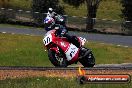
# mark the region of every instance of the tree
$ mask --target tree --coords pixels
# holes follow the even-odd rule
[[[43,13],[47,13],[48,8],[50,8],[50,7],[54,9],[57,13],[62,14],[64,13],[63,7],[59,5],[59,0],[33,0],[33,4],[32,8],[33,12],[39,12],[37,13],[33,13],[33,17],[35,18],[37,22],[42,23],[42,19],[44,18],[44,14],[42,16],[42,12]]]
[[[132,0],[123,0],[121,1],[122,5],[123,9],[122,8],[123,18],[128,21],[132,21]]]
[[[9,17],[8,16],[6,13],[5,7],[6,8],[10,7],[9,6],[9,1],[11,0],[0,0],[0,6],[1,10],[0,13],[1,11],[0,16],[0,23],[2,23],[7,22]]]
[[[124,28],[129,30],[132,29],[132,0],[121,0],[122,6],[123,7],[122,12],[122,16],[125,21],[123,25]]]
[[[65,2],[76,7],[79,7],[81,4],[86,2],[87,6],[87,18],[86,25],[87,23],[86,27],[86,31],[92,30],[94,26],[95,22],[95,19],[93,19],[97,17],[96,16],[97,9],[101,0],[62,0]]]
[[[5,8],[7,8],[9,5],[9,1],[11,0],[0,0],[0,7]]]

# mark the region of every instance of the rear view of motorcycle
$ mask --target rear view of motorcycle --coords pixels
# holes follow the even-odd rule
[[[60,37],[56,35],[56,31],[58,31],[54,29],[49,31],[45,34],[45,35],[43,40],[44,44],[48,51],[48,55],[49,59],[54,66],[57,67],[66,67],[72,64],[79,62],[85,67],[93,67],[95,64],[95,59],[93,55],[91,50],[84,47],[83,48],[85,41],[86,43],[86,39],[81,37],[77,37],[79,44],[80,42],[80,46],[79,48],[75,45],[71,43],[64,37]]]

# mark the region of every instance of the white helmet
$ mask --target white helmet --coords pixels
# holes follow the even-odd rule
[[[54,11],[52,10],[54,9],[50,8],[47,10],[51,13]]]

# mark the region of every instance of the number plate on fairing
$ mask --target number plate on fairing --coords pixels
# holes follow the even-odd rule
[[[45,36],[43,40],[43,41],[45,45],[45,46],[49,44],[51,41],[52,43],[52,36],[53,35],[49,34]]]
[[[72,44],[70,44],[70,46],[67,52],[66,53],[67,60],[69,61],[73,59],[77,53],[79,49],[74,45]]]

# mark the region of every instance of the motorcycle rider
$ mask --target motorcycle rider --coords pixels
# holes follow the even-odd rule
[[[60,15],[55,12],[54,12],[52,8],[49,8],[48,11],[47,16],[48,16],[54,19],[56,24],[58,24],[62,25],[62,27],[66,29],[65,21],[63,17],[63,16]]]
[[[70,42],[76,46],[76,47],[80,48],[80,42],[79,44],[78,40],[76,36],[71,36],[68,34],[68,30],[66,28],[65,22],[63,17],[55,12],[54,12],[52,8],[49,8],[48,11],[47,16],[44,21],[45,26],[45,30],[48,31],[54,29],[58,28],[57,29],[57,35],[61,36],[62,37],[66,37],[68,40]]]
[[[49,8],[48,11],[47,15],[53,18],[54,18],[55,14],[56,15],[58,14],[54,12],[52,8]]]

